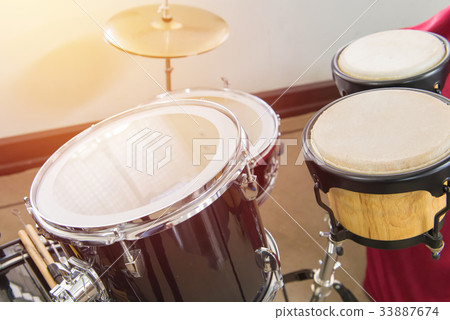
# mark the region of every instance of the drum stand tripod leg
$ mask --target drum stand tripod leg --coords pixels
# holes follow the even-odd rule
[[[285,284],[289,282],[308,280],[312,279],[314,282],[312,286],[313,293],[310,301],[315,302],[324,301],[330,294],[334,288],[344,302],[356,302],[357,300],[353,294],[339,282],[334,280],[334,273],[337,268],[339,268],[340,264],[337,260],[338,256],[342,254],[342,248],[341,244],[336,242],[329,238],[328,239],[328,243],[324,258],[319,269],[315,270],[308,269],[304,269],[283,275],[283,280]],[[283,291],[286,301],[288,301],[287,291],[285,287],[283,287]]]

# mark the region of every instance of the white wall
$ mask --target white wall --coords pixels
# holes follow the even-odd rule
[[[0,6],[0,64],[0,138],[99,120],[145,102],[163,91],[148,75],[165,87],[164,60],[137,57],[133,59],[104,42],[102,29],[109,17],[120,11],[134,6],[159,3],[159,1],[129,0],[32,0],[10,1],[2,0]],[[330,62],[333,55],[338,49],[350,41],[372,32],[415,25],[427,19],[449,4],[445,1],[437,0],[320,0],[178,0],[171,3],[187,4],[211,11],[225,18],[230,28],[230,35],[225,43],[213,51],[197,56],[173,60],[172,89],[203,86],[222,87],[221,77],[225,76],[231,81],[231,88],[252,92],[274,89],[331,79]]]

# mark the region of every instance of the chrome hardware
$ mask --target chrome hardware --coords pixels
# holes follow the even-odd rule
[[[438,94],[439,94],[443,93],[441,91],[441,85],[439,81],[437,81],[434,85],[433,87],[434,91]]]
[[[276,254],[271,250],[267,248],[263,247],[260,248],[255,250],[255,254],[257,265],[266,273],[277,271],[280,269],[280,263],[278,258]]]
[[[278,146],[277,155],[278,156],[282,156],[280,155],[284,154],[285,146],[283,141],[281,140]],[[280,134],[281,136],[281,133]]]
[[[338,252],[342,247],[342,243],[333,241],[329,236],[327,251],[326,251],[323,260],[320,264],[320,268],[314,271],[314,283],[312,286],[313,295],[311,299],[312,302],[323,301],[330,295],[334,284],[335,284],[334,272],[341,266],[341,263],[337,261],[339,255]]]
[[[276,178],[278,174],[279,162],[276,158],[272,158],[269,163],[268,165],[268,169],[265,173],[264,175],[266,179],[271,180],[269,179],[274,179]]]
[[[129,273],[135,278],[139,278],[143,276],[145,269],[145,265],[143,260],[142,253],[140,249],[135,249],[129,250],[129,249],[123,241],[119,241],[124,251],[124,255],[125,265]]]
[[[170,12],[170,7],[168,3],[168,0],[166,0],[159,6],[158,11],[158,13],[162,13],[161,16],[161,17],[164,22],[168,22],[172,21],[172,16]]]
[[[241,192],[242,190],[242,195],[248,200],[255,200],[258,194],[258,184],[256,180],[256,175],[254,175],[253,168],[250,167],[251,161],[248,161],[245,166],[243,172],[237,182],[240,186]]]
[[[72,256],[68,260],[68,267],[60,263],[55,263],[63,280],[50,291],[50,294],[53,300],[59,302],[76,302],[99,301],[108,301],[109,297],[104,286],[96,272],[85,262]]]
[[[335,271],[339,268],[340,268],[342,264],[340,263],[342,262],[337,261],[334,266],[333,269],[333,271]]]
[[[274,240],[271,234],[266,230],[265,231],[267,239],[267,243],[269,248],[262,247],[256,250],[255,251],[255,257],[257,265],[262,269],[266,278],[270,283],[268,290],[263,300],[264,302],[273,301],[274,298],[277,291],[281,289],[284,285],[282,276],[278,249]]]

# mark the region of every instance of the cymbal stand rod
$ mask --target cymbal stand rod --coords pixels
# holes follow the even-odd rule
[[[328,245],[323,260],[321,263],[320,269],[316,270],[314,276],[313,293],[312,297],[310,301],[315,302],[325,301],[331,292],[333,288],[334,280],[334,273],[336,269],[341,265],[337,262],[338,254],[336,249],[342,245],[337,243],[328,237]]]
[[[166,22],[170,22],[172,20],[172,16],[170,12],[170,8],[169,5],[168,0],[164,0],[162,4],[160,6],[158,12],[161,12],[162,14],[162,20]]]
[[[166,75],[166,89],[167,91],[171,91],[171,73],[173,69],[171,66],[170,58],[165,58],[166,63],[166,67],[165,71]]]

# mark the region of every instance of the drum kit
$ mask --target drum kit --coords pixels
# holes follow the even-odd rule
[[[266,102],[252,95],[227,89],[190,89],[177,92],[171,90],[171,59],[207,52],[221,44],[228,37],[228,26],[221,18],[207,11],[187,6],[170,5],[166,1],[160,6],[144,6],[120,12],[109,20],[105,29],[105,39],[128,54],[166,59],[166,93],[147,103],[102,121],[76,136],[56,151],[40,169],[36,176],[25,204],[44,237],[30,236],[34,229],[28,225],[21,233],[20,239],[1,247],[1,273],[9,300],[58,301],[271,301],[282,285],[278,247],[275,241],[261,221],[259,208],[273,187],[278,170],[279,142],[279,118]],[[26,285],[20,278],[28,273]],[[42,259],[43,252],[48,257],[50,252],[51,259]]]
[[[287,282],[310,279],[314,281],[311,301],[324,301],[334,287],[344,301],[355,301],[353,294],[333,278],[344,240],[350,239],[364,246],[387,249],[408,247],[424,242],[437,259],[444,245],[440,230],[450,206],[450,133],[447,125],[450,120],[449,100],[439,95],[448,71],[448,41],[428,32],[412,31],[426,47],[435,46],[432,52],[411,54],[412,75],[404,65],[394,76],[379,74],[379,67],[360,77],[365,52],[373,52],[369,40],[374,36],[374,46],[398,44],[401,50],[412,50],[405,43],[383,39],[397,36],[398,31],[391,31],[357,40],[339,51],[332,62],[333,76],[343,97],[321,109],[309,120],[302,137],[304,158],[312,178],[317,202],[329,215],[328,247],[320,268],[316,270],[307,269],[282,275],[277,244],[262,222],[259,211],[275,184],[282,146],[279,137],[279,118],[267,103],[248,93],[227,89],[196,88],[172,91],[170,84],[170,59],[205,52],[216,47],[226,39],[228,28],[222,19],[206,11],[179,5],[169,6],[167,1],[161,6],[146,6],[124,11],[111,18],[105,32],[105,38],[118,48],[132,54],[166,59],[167,92],[147,103],[104,120],[71,139],[50,157],[36,175],[24,204],[37,225],[41,238],[29,224],[19,232],[19,239],[0,247],[0,280],[9,301],[270,301]],[[418,71],[421,60],[430,61],[432,55],[434,63]],[[328,195],[329,206],[322,199],[321,192]],[[376,64],[372,56],[369,66]]]

